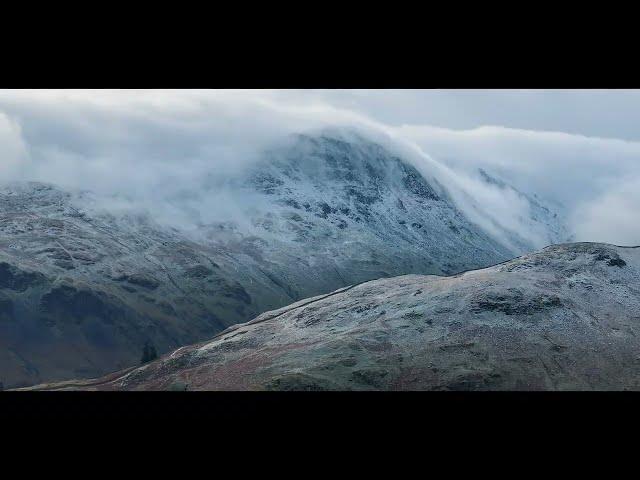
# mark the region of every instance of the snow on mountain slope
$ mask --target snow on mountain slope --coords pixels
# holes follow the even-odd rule
[[[640,390],[640,289],[640,249],[592,243],[560,244],[491,267],[447,277],[411,275],[371,281],[312,298],[263,314],[248,323],[231,327],[208,342],[181,348],[154,362],[100,379],[39,386],[35,389],[140,390],[319,390],[327,389],[381,390]]]
[[[328,135],[298,135],[291,144],[268,151],[262,160],[219,182],[220,176],[204,177],[198,188],[173,196],[151,213],[113,213],[91,192],[72,193],[38,183],[7,185],[0,190],[0,377],[7,387],[57,379],[93,376],[138,363],[145,342],[152,342],[161,353],[206,338],[235,323],[245,321],[265,311],[357,282],[409,273],[448,274],[492,264],[514,257],[513,251],[469,220],[439,183],[379,145],[363,138]]]
[[[434,180],[428,181],[413,167],[376,144],[368,142],[350,143],[338,138],[298,136],[295,144],[287,149],[269,153],[264,161],[251,169],[233,188],[241,197],[254,195],[246,213],[252,225],[250,233],[229,223],[222,226],[227,234],[226,247],[256,253],[269,262],[276,271],[281,268],[300,276],[292,282],[307,290],[298,292],[297,297],[306,296],[312,291],[319,291],[314,282],[325,291],[328,286],[324,279],[334,277],[355,281],[412,272],[447,273],[489,264],[514,254],[468,220],[449,198],[446,190]],[[322,274],[317,279],[313,273],[319,269]],[[261,238],[255,244],[253,236]]]

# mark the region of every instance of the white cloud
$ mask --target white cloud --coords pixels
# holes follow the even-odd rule
[[[23,140],[19,126],[6,115],[0,111],[0,177],[8,178],[15,175],[18,170],[27,162],[27,151],[26,146]]]
[[[523,223],[528,207],[516,194],[486,185],[477,178],[478,166],[511,181],[516,187],[565,204],[573,232],[583,241],[604,238],[615,243],[640,243],[640,234],[634,228],[617,227],[613,217],[604,222],[605,210],[614,207],[621,224],[636,223],[640,200],[633,190],[637,184],[628,179],[640,178],[640,142],[556,132],[487,126],[464,130],[423,125],[403,125],[398,120],[411,111],[411,120],[429,117],[415,112],[441,109],[430,117],[448,120],[450,124],[462,124],[465,104],[481,118],[490,118],[483,109],[485,92],[441,93],[384,92],[228,91],[0,91],[0,174],[3,179],[32,179],[60,184],[66,187],[91,189],[103,194],[118,193],[135,204],[160,213],[175,223],[238,216],[242,207],[219,188],[205,197],[199,187],[223,179],[255,160],[260,152],[292,133],[311,131],[331,126],[355,126],[406,156],[428,175],[432,175],[449,188],[458,204],[477,222],[500,235],[488,217],[532,240],[536,245],[545,244],[541,234]],[[519,107],[535,105],[557,95],[528,92],[506,94],[502,96]],[[191,206],[192,217],[186,218],[169,200],[178,196]],[[543,120],[544,105],[537,109],[537,123]],[[521,112],[510,112],[519,122],[527,116]],[[448,107],[456,104],[454,119]],[[394,101],[403,108],[390,108]],[[570,102],[587,95],[582,92]],[[484,214],[475,209],[481,204]]]
[[[416,142],[438,160],[450,166],[454,171],[469,174],[482,167],[508,180],[520,189],[560,203],[565,206],[570,222],[570,228],[578,240],[587,241],[606,238],[611,242],[628,243],[640,243],[640,232],[627,228],[620,234],[611,229],[611,224],[601,221],[604,214],[603,208],[598,206],[604,202],[611,207],[616,197],[617,211],[612,210],[609,214],[632,220],[634,224],[640,223],[640,202],[637,196],[631,195],[634,183],[628,180],[640,177],[640,142],[594,137],[556,132],[522,130],[488,126],[470,130],[453,130],[427,126],[403,126],[398,128],[399,134]],[[469,184],[469,191],[475,191],[474,187]],[[620,185],[625,185],[624,195]]]
[[[69,188],[93,190],[101,197],[113,194],[121,196],[117,203],[109,201],[109,208],[126,208],[128,204],[145,209],[167,221],[182,225],[199,221],[226,220],[238,213],[246,199],[231,200],[218,184],[257,159],[264,150],[286,139],[289,134],[313,131],[326,127],[356,125],[371,131],[382,129],[364,116],[317,102],[298,103],[275,100],[271,92],[220,91],[0,91],[0,111],[11,127],[12,138],[23,138],[29,154],[16,156],[11,143],[4,142],[0,149],[6,157],[11,156],[12,162],[4,161],[3,178],[7,180],[34,180],[54,183]],[[176,210],[176,197],[183,207],[190,205],[188,212]]]
[[[640,244],[640,178],[635,178],[627,181],[598,197],[578,207],[574,213],[573,223],[579,238],[616,244],[636,246]]]

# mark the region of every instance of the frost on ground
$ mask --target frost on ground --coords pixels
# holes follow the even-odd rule
[[[563,390],[640,390],[640,249],[592,243],[560,244],[487,268],[446,277],[410,275],[370,281],[264,313],[248,323],[233,326],[207,342],[183,348],[148,365],[95,380],[37,387],[45,389],[157,390]]]

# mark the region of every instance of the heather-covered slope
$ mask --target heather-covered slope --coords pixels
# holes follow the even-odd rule
[[[394,390],[563,390],[640,389],[640,248],[619,247],[605,244],[579,243],[555,245],[495,266],[447,277],[410,275],[372,281],[306,300],[260,316],[248,323],[231,327],[208,342],[181,348],[153,363],[96,380],[38,387],[48,389],[161,390],[315,390],[319,389]]]

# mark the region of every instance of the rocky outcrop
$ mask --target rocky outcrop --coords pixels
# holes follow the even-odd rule
[[[0,289],[10,290],[18,292],[23,292],[29,288],[35,286],[44,282],[45,276],[38,272],[32,272],[24,271],[15,266],[5,262],[0,262]]]

